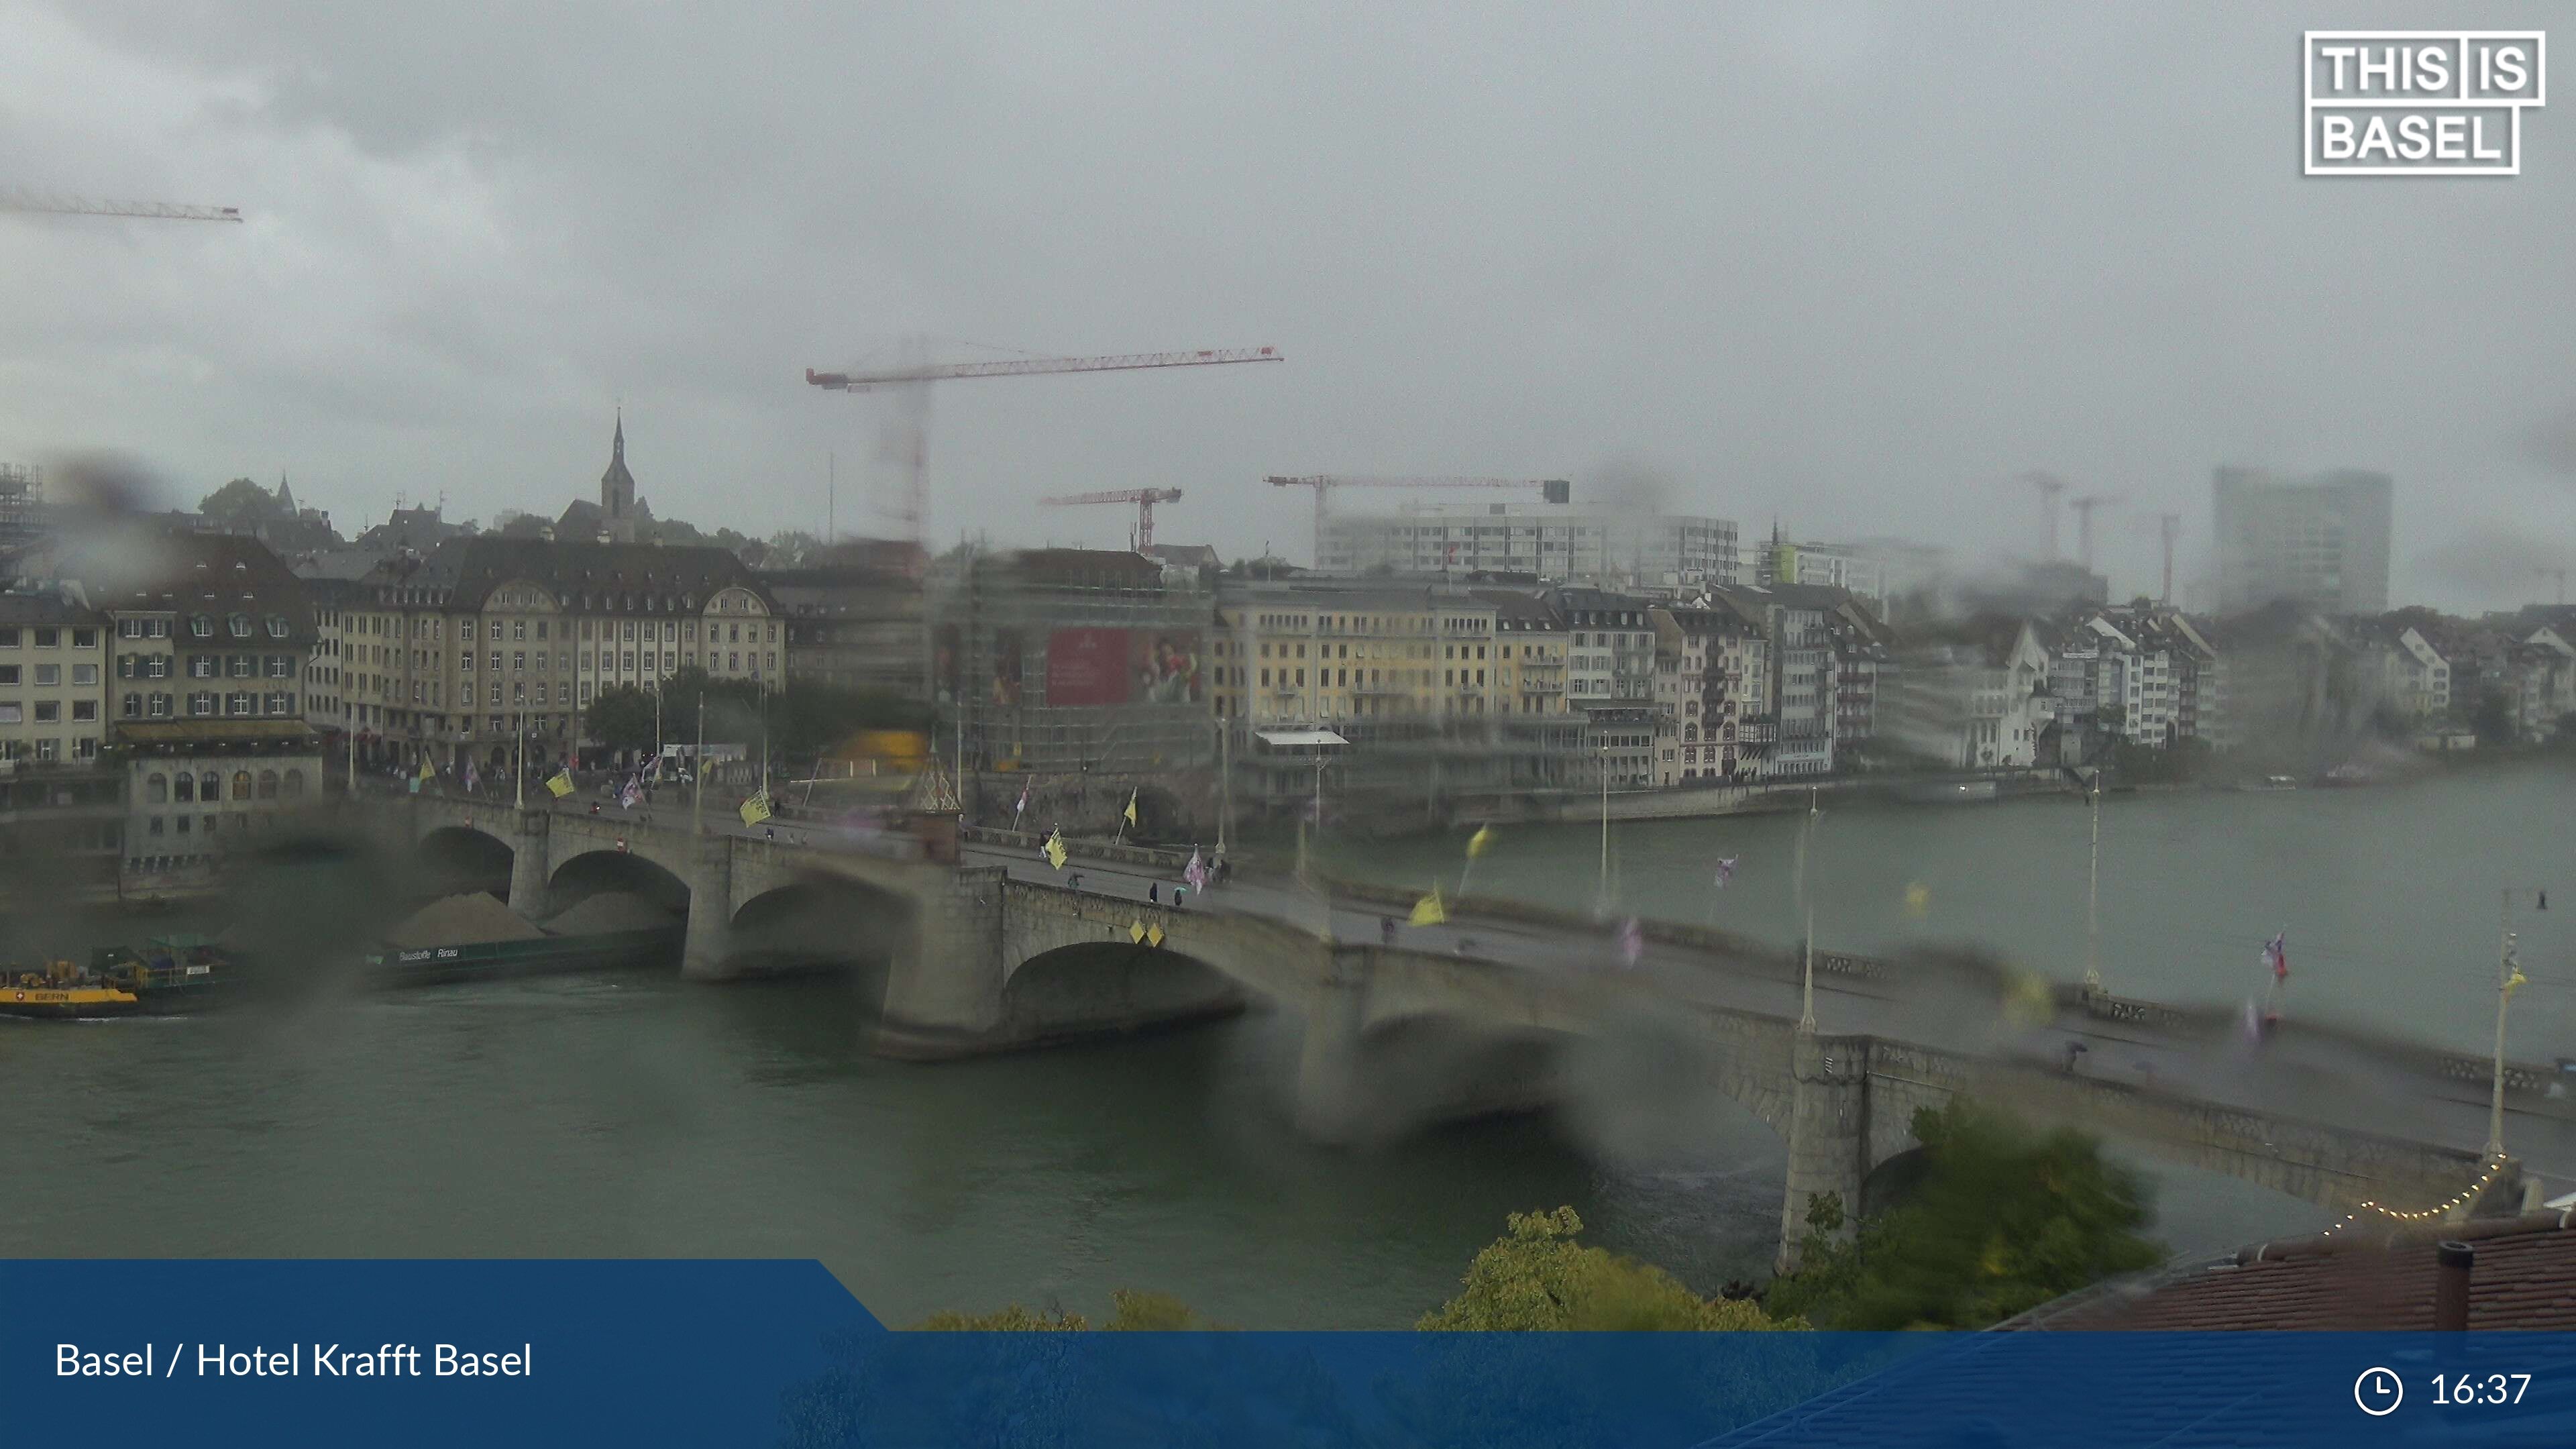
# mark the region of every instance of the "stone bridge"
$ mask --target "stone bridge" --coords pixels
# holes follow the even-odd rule
[[[1533,1105],[1561,1090],[1547,1064],[1577,1042],[1643,1055],[1740,1104],[1782,1136],[1790,1156],[1781,1217],[1781,1263],[1793,1264],[1811,1200],[1832,1192],[1855,1217],[1872,1174],[1915,1148],[1912,1114],[1968,1093],[2041,1121],[2083,1125],[2187,1166],[2227,1173],[2340,1212],[2373,1200],[2404,1208],[2445,1204],[2482,1173],[2480,1154],[2349,1130],[2017,1062],[1970,1056],[1876,1036],[1803,1033],[1792,1019],[1686,999],[1653,974],[1542,968],[1330,938],[1320,926],[1244,909],[1174,909],[1013,875],[1005,864],[964,866],[644,825],[640,821],[418,796],[409,801],[411,838],[463,829],[511,848],[510,905],[541,919],[559,882],[599,855],[664,876],[667,898],[686,892],[685,974],[714,981],[740,973],[736,939],[767,903],[818,894],[861,909],[850,953],[882,956],[887,970],[873,1049],[913,1059],[960,1057],[1229,1013],[1256,996],[1302,1017],[1297,1115],[1310,1134],[1344,1142],[1401,1130],[1424,1117]],[[1436,1098],[1390,1088],[1432,1051],[1422,1030],[1436,1023],[1524,1053],[1448,1060]]]

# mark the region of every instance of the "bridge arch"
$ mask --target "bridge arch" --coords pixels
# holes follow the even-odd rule
[[[765,974],[837,969],[860,972],[879,979],[917,932],[917,908],[903,895],[867,881],[836,873],[810,872],[795,875],[742,901],[728,917],[725,950],[730,973]]]
[[[413,854],[423,873],[429,893],[444,895],[480,889],[506,900],[516,852],[513,843],[475,825],[449,824],[430,829],[415,842]]]
[[[1002,992],[1002,1030],[1025,1044],[1189,1023],[1240,1012],[1244,999],[1231,977],[1210,963],[1179,951],[1121,939],[1104,939],[1057,946],[1021,962],[1007,975]]]
[[[549,915],[559,914],[596,895],[615,891],[636,895],[671,914],[675,921],[685,918],[690,910],[692,893],[688,882],[658,862],[641,855],[609,849],[589,849],[557,861],[547,881],[546,900]]]

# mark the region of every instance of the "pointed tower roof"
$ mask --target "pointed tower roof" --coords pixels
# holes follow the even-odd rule
[[[612,444],[612,459],[601,480],[600,507],[613,519],[622,518],[630,511],[635,489],[635,482],[623,456],[622,407],[618,413]]]
[[[277,496],[278,504],[282,512],[289,517],[293,517],[297,512],[296,505],[286,475],[283,470]]]

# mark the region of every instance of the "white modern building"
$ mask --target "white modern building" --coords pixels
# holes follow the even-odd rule
[[[2282,599],[2333,616],[2379,614],[2388,608],[2394,482],[2385,474],[2345,470],[2303,478],[2285,477],[2254,469],[2220,467],[2214,476],[2213,499],[2221,614],[2236,614]]]

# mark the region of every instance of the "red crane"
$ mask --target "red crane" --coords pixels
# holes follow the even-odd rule
[[[1314,540],[1316,558],[1320,563],[1322,532],[1327,509],[1327,495],[1338,487],[1419,489],[1430,488],[1541,489],[1545,502],[1562,503],[1570,500],[1570,481],[1562,479],[1533,479],[1477,477],[1382,477],[1331,475],[1271,476],[1266,480],[1274,487],[1300,486],[1313,488],[1315,515]]]
[[[921,544],[926,483],[929,383],[941,381],[1073,372],[1140,370],[1285,360],[1274,346],[1065,358],[1031,358],[941,365],[921,359],[927,345],[917,339],[906,346],[908,357],[894,367],[876,370],[836,372],[805,371],[810,386],[853,392],[893,389],[900,397],[898,432],[889,449],[909,471],[902,513],[910,538]]]
[[[1132,537],[1132,546],[1140,553],[1152,544],[1153,532],[1153,510],[1156,503],[1178,501],[1184,492],[1176,488],[1140,488],[1103,491],[1043,498],[1040,502],[1047,505],[1082,505],[1112,503],[1134,503],[1138,509],[1138,521]]]

